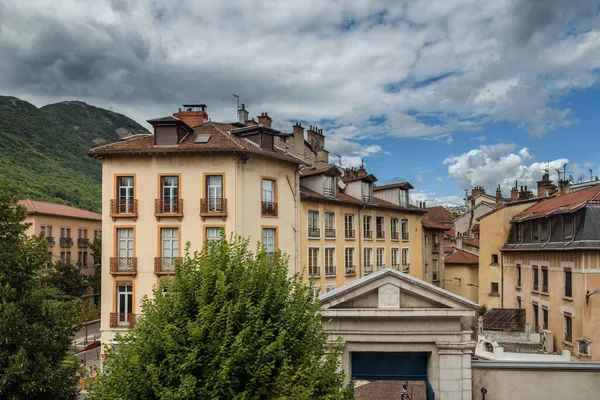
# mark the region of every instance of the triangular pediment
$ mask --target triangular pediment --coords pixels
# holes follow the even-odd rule
[[[376,309],[383,310],[422,309],[449,309],[474,310],[479,306],[467,299],[461,297],[423,281],[391,269],[383,270],[340,287],[320,297],[322,310],[333,309]]]

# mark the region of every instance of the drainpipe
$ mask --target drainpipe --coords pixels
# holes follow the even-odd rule
[[[501,283],[502,287],[501,292],[501,308],[504,308],[504,254],[500,249],[501,259]]]

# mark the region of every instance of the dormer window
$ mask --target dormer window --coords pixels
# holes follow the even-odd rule
[[[335,182],[335,177],[325,176],[324,177],[324,181],[323,194],[326,196],[331,197],[335,197],[336,195]]]
[[[409,197],[408,190],[401,189],[400,191],[399,189],[399,205],[402,207],[408,207],[409,201]]]
[[[372,183],[363,181],[362,184],[362,200],[369,203],[373,202],[373,187]]]

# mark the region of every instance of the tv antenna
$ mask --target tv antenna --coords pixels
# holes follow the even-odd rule
[[[236,94],[232,94],[232,96],[236,98],[237,102],[236,107],[236,114],[240,108],[239,106],[240,104],[240,96]]]
[[[338,157],[338,159],[337,163],[339,167],[342,167],[342,156],[340,154],[336,153],[330,153],[332,154],[337,157]]]

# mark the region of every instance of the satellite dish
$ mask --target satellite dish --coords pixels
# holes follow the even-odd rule
[[[575,182],[574,178],[572,174],[570,174],[569,177],[569,181],[571,182]]]

